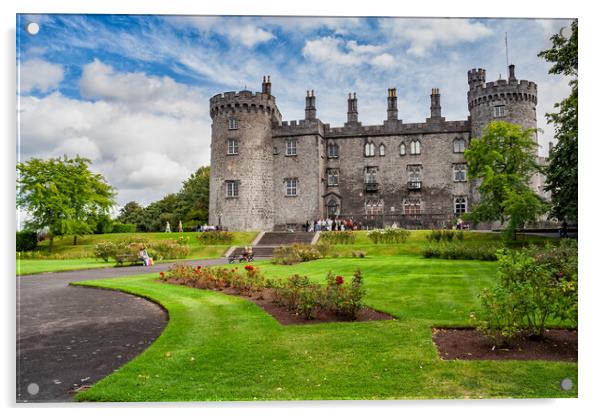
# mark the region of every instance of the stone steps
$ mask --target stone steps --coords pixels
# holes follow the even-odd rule
[[[256,246],[274,246],[291,245],[296,243],[311,244],[314,237],[315,233],[311,232],[266,232],[262,237],[257,243]]]

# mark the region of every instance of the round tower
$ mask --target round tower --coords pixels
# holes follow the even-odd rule
[[[216,95],[210,99],[210,113],[212,120],[210,197],[209,214],[209,223],[233,230],[270,230],[274,227],[272,122],[281,123],[281,116],[271,92],[270,76],[263,78],[262,91],[254,93],[250,91],[230,92]]]
[[[537,84],[533,82],[524,80],[517,81],[514,65],[509,65],[509,79],[502,79],[492,82],[486,82],[486,69],[471,69],[468,73],[468,82],[469,86],[468,97],[468,107],[470,114],[472,137],[480,137],[484,129],[490,122],[500,120],[520,125],[524,128],[537,128],[536,116],[537,94]],[[537,141],[536,134],[533,139]]]

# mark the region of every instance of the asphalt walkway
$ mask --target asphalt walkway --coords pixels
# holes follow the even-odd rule
[[[173,263],[166,263],[148,267],[140,266],[73,271],[17,276],[17,375],[16,402],[57,402],[72,401],[75,391],[91,385],[113,372],[146,349],[160,334],[167,323],[167,313],[158,305],[148,300],[120,292],[85,287],[69,286],[70,282],[154,273],[167,270]],[[227,259],[212,259],[212,260],[180,262],[195,265],[215,265],[227,263]]]

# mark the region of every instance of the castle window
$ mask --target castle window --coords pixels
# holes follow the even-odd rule
[[[228,120],[228,129],[231,130],[235,130],[239,128],[239,123],[238,119],[235,119],[233,118]]]
[[[328,186],[338,186],[339,169],[328,169],[327,172],[327,180]]]
[[[230,155],[237,155],[238,153],[238,140],[236,139],[228,139],[228,147],[227,154]]]
[[[455,138],[453,142],[453,152],[456,153],[464,153],[466,145],[466,143],[464,139],[462,138]]]
[[[239,185],[238,181],[226,181],[227,194],[226,194],[228,198],[237,198],[239,195]]]
[[[403,202],[403,211],[404,215],[420,215],[421,213],[421,200],[419,199],[405,199]]]
[[[367,200],[365,204],[365,207],[366,215],[372,216],[375,215],[382,215],[384,212],[384,203],[382,199],[380,200]]]
[[[333,143],[329,143],[327,147],[327,152],[328,158],[338,158],[339,156],[339,147],[337,144]]]
[[[494,117],[499,118],[499,117],[503,117],[506,115],[505,106],[506,105],[497,105],[495,106],[494,107]]]
[[[400,146],[400,155],[402,156],[406,155],[406,147],[405,143],[402,142]]]
[[[368,142],[365,144],[364,151],[364,155],[367,157],[371,157],[375,155],[375,147],[374,143],[370,142]]]
[[[385,148],[384,144],[380,144],[379,149],[379,156],[385,156]]]
[[[467,177],[467,165],[465,164],[454,164],[453,167],[453,178],[454,182],[465,182]]]
[[[298,195],[298,178],[287,178],[286,180],[285,178],[286,186],[286,196],[289,197],[293,197]]]
[[[289,139],[287,140],[286,141],[286,156],[296,156],[297,154],[297,140],[295,139]]]
[[[335,199],[330,199],[327,205],[327,210],[329,218],[330,217],[335,217],[339,215],[339,205]]]
[[[419,140],[414,140],[410,142],[410,154],[415,155],[417,155],[421,153],[421,144]]]
[[[421,189],[422,175],[422,165],[407,165],[408,181],[408,189]]]
[[[377,174],[378,168],[376,167],[367,167],[365,173],[365,183],[377,183]]]
[[[459,197],[455,197],[454,200],[454,210],[455,214],[459,214],[467,212],[467,199],[464,195]]]

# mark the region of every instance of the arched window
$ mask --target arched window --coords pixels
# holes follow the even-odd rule
[[[462,138],[455,138],[453,142],[453,152],[456,153],[464,153],[466,145],[466,143],[464,139]]]
[[[454,212],[457,214],[461,214],[467,212],[467,198],[463,196],[459,196],[461,197],[455,197],[454,200]]]
[[[375,155],[375,147],[374,143],[370,142],[367,142],[365,145],[364,152],[365,156],[369,157]]]
[[[385,145],[381,143],[379,147],[379,156],[385,156]]]
[[[329,143],[327,147],[327,157],[330,158],[338,158],[339,156],[339,147],[337,144],[333,143]]]
[[[410,144],[410,154],[415,155],[417,155],[421,153],[421,144],[419,140],[412,140]]]
[[[400,146],[400,155],[402,156],[406,155],[406,147],[405,143],[402,142]]]
[[[334,198],[330,199],[327,205],[328,216],[330,217],[334,217],[338,215],[339,213],[339,205],[336,200]]]

